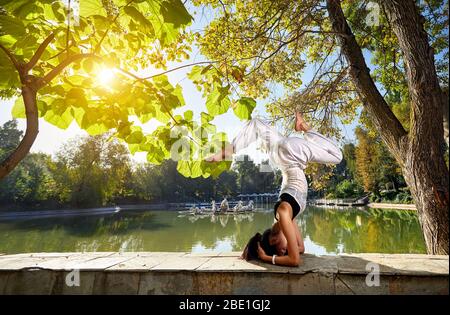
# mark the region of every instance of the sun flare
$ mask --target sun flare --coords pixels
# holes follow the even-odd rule
[[[100,84],[105,86],[109,86],[115,76],[113,69],[108,68],[104,68],[100,70],[100,71],[97,75],[98,79]]]

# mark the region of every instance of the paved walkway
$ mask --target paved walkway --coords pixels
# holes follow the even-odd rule
[[[5,294],[14,293],[67,294],[77,293],[90,294],[107,294],[111,293],[130,294],[397,294],[448,294],[449,256],[440,256],[405,254],[360,254],[329,256],[304,255],[302,265],[296,268],[276,266],[259,262],[247,262],[238,258],[240,253],[232,252],[205,254],[197,254],[174,252],[140,252],[128,253],[106,252],[89,253],[40,253],[9,255],[0,255],[0,292]],[[80,270],[80,286],[70,287],[64,284],[66,276],[74,270]],[[379,271],[379,285],[368,286],[366,280],[369,271]]]
[[[417,210],[416,206],[413,204],[405,204],[385,203],[370,203],[369,202],[368,207],[374,208],[385,209],[390,209],[409,210]]]

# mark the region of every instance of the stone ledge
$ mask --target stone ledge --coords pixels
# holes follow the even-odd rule
[[[449,256],[439,256],[408,254],[349,254],[334,256],[303,255],[303,264],[296,268],[276,266],[259,262],[247,262],[239,259],[240,253],[232,252],[198,254],[173,252],[96,252],[94,253],[35,253],[0,256],[0,293],[7,294],[140,294],[448,294]],[[367,287],[365,280],[370,268],[366,267],[370,262],[378,265],[380,273],[380,287]],[[64,284],[66,275],[74,269],[80,270],[80,287],[70,287]],[[263,284],[270,283],[270,288]]]

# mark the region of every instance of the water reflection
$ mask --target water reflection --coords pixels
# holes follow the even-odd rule
[[[238,214],[233,213],[217,214],[213,213],[205,214],[194,214],[189,213],[185,214],[179,214],[177,218],[187,218],[191,223],[195,222],[200,219],[210,218],[209,219],[211,223],[220,223],[225,228],[231,218],[237,223],[241,222],[246,220],[250,222],[254,220],[253,219],[254,213],[245,213],[247,214],[242,213]]]
[[[349,253],[368,252],[391,253],[425,253],[426,250],[416,213],[412,211],[406,211],[375,209],[351,210],[321,209],[317,208],[312,211],[305,211],[299,221],[299,225],[304,233],[316,244],[325,248],[327,253],[340,253],[344,252]]]
[[[177,212],[163,211],[126,211],[114,214],[98,216],[37,219],[0,222],[0,252],[8,253],[58,251],[194,251],[192,252],[242,250],[249,238],[257,232],[261,232],[273,223],[273,211],[268,210],[242,214],[198,215],[181,215]],[[319,254],[348,252],[425,253],[425,246],[416,214],[412,211],[407,211],[372,209],[348,209],[343,210],[309,207],[297,220],[305,239],[306,252]]]

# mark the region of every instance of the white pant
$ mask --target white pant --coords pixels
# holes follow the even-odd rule
[[[232,143],[235,153],[237,153],[259,139],[261,140],[263,149],[268,153],[271,163],[281,169],[283,178],[280,194],[284,193],[288,193],[292,195],[300,205],[301,211],[305,210],[308,186],[304,173],[304,170],[309,162],[313,162],[327,164],[338,164],[342,159],[342,152],[334,141],[313,130],[304,133],[304,138],[294,137],[285,137],[279,133],[276,129],[258,118],[255,118],[248,121],[233,140]]]

